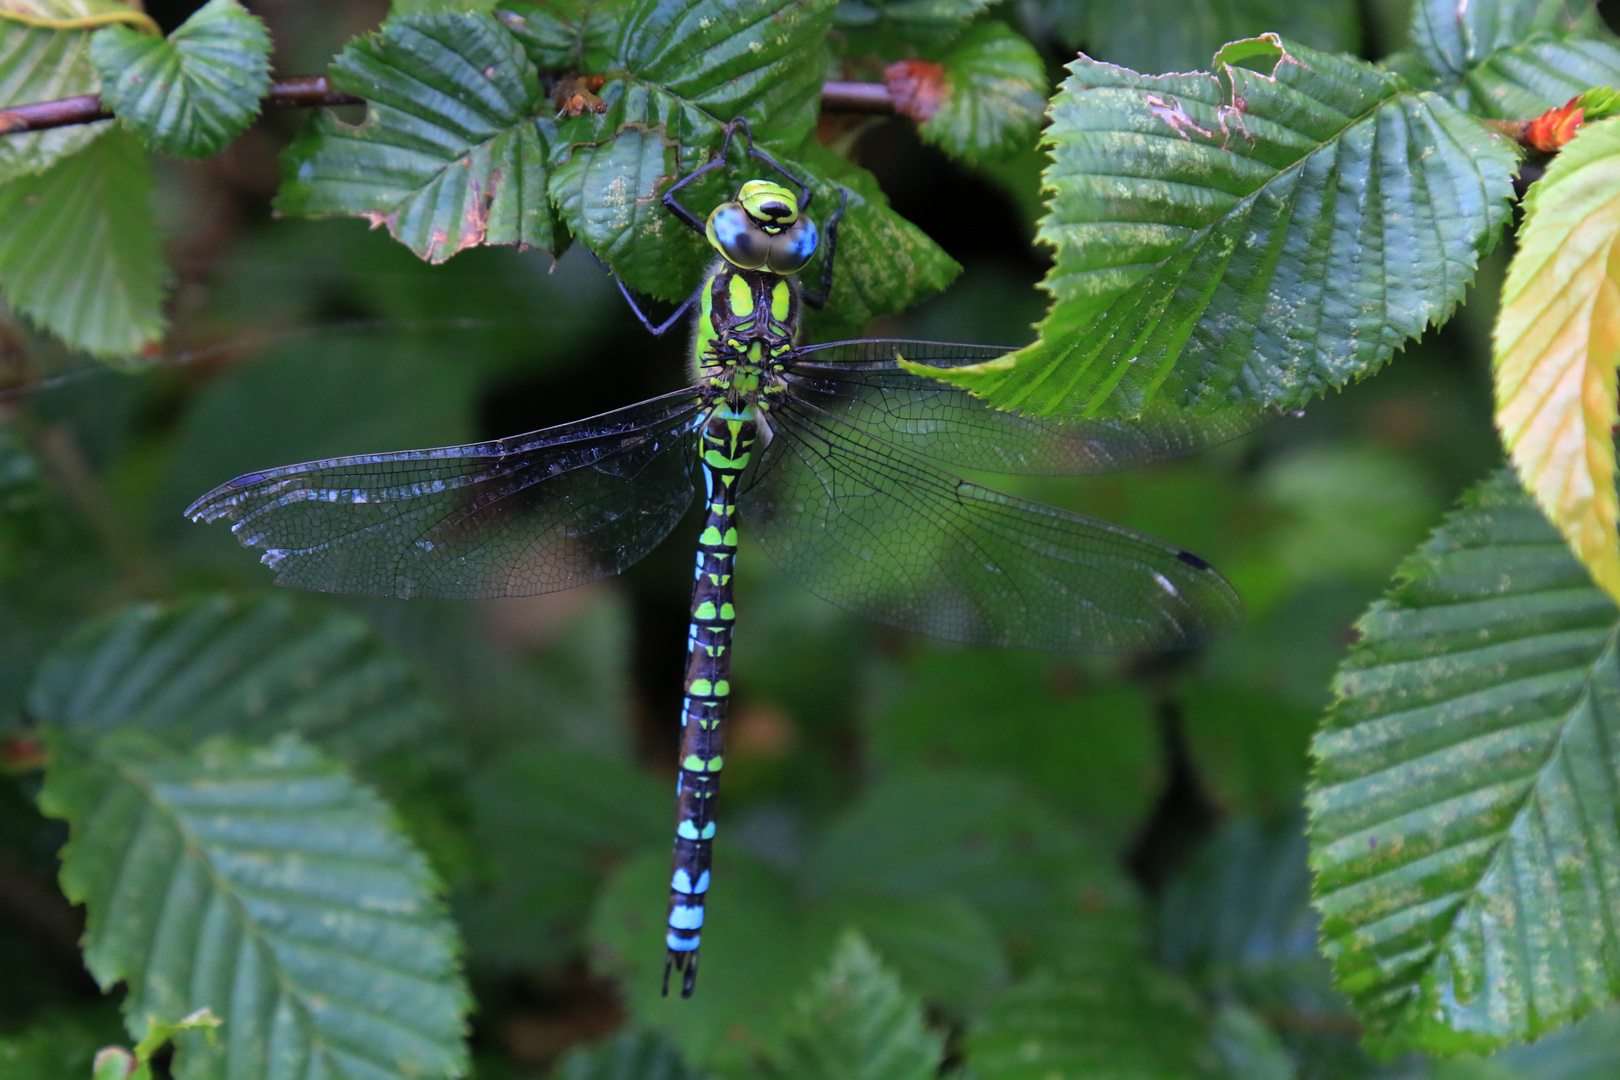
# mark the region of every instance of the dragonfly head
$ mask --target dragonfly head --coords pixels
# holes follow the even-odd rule
[[[755,270],[763,267],[783,276],[802,270],[815,251],[820,236],[814,223],[801,215],[798,198],[787,188],[768,181],[754,180],[743,184],[735,200],[717,206],[708,219],[706,233],[709,242],[728,262],[742,269]]]

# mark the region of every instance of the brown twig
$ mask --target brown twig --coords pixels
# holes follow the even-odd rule
[[[113,114],[106,109],[99,96],[94,94],[12,106],[0,110],[0,135],[37,131],[110,119]],[[305,107],[362,104],[362,98],[333,91],[326,76],[293,76],[277,80],[264,100],[266,107]]]
[[[113,118],[98,95],[91,94],[48,101],[15,105],[0,110],[0,136],[95,122]],[[333,91],[326,75],[291,76],[277,80],[264,100],[264,106],[289,108],[364,104],[364,98]],[[879,83],[830,81],[824,84],[822,102],[824,109],[837,112],[890,113],[895,112],[893,101],[884,85]]]

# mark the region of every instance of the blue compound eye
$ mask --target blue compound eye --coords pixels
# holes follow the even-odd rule
[[[739,202],[723,203],[712,212],[707,223],[706,234],[710,243],[729,262],[743,269],[756,269],[764,265],[771,248],[771,239],[753,221]]]
[[[813,222],[802,216],[795,224],[771,239],[767,260],[770,271],[783,275],[796,273],[806,265],[816,250],[819,239],[818,231]]]

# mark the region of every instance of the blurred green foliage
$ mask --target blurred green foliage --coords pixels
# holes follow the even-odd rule
[[[829,48],[755,50],[726,37],[701,71],[664,51],[674,18],[731,10],[719,0],[670,5],[642,27],[624,3],[508,3],[468,25],[457,13],[494,4],[409,3],[377,37],[379,3],[265,4],[279,71],[334,69],[351,89],[455,78],[505,94],[474,118],[461,99],[385,123],[270,115],[206,164],[154,157],[155,205],[173,278],[163,345],[117,373],[84,354],[128,355],[159,333],[155,241],[142,205],[125,217],[84,166],[94,153],[144,184],[145,154],[129,133],[0,139],[0,206],[18,207],[0,243],[0,593],[0,1075],[86,1077],[95,1048],[133,1039],[204,987],[276,985],[322,1036],[309,1046],[222,1000],[219,1046],[186,1036],[173,1075],[258,1080],[275,1051],[329,1065],[362,1043],[378,1076],[443,1076],[460,1069],[463,1002],[476,1077],[649,1080],[731,1076],[1121,1080],[1596,1080],[1620,1074],[1616,1014],[1599,1014],[1489,1060],[1369,1056],[1359,1014],[1318,949],[1302,814],[1312,740],[1361,615],[1458,496],[1499,462],[1484,367],[1501,254],[1486,262],[1457,319],[1407,345],[1385,372],[1198,457],[1100,478],[996,480],[997,486],[1176,540],[1226,571],[1249,605],[1243,631],[1195,655],[1108,658],[991,652],[918,639],[864,623],[811,597],[744,540],[722,834],[697,997],[660,997],[671,780],[694,521],[623,577],[565,594],[466,604],[267,594],[268,572],[225,534],[179,517],[189,500],[232,475],[284,462],[502,436],[605,411],[683,383],[682,343],[645,336],[582,243],[650,294],[682,296],[703,254],[651,201],[614,216],[600,174],[658,179],[691,164],[647,122],[707,131],[717,113],[757,113],[760,134],[828,202],[835,182],[851,190],[832,305],[809,330],[1025,345],[1043,314],[1040,167],[1028,114],[1075,48],[1143,72],[1199,69],[1226,40],[1275,29],[1315,49],[1384,55],[1406,44],[1409,13],[1392,4],[921,0],[753,5]],[[819,80],[921,57],[978,90],[921,132],[905,119],[829,117],[810,135]],[[1511,82],[1506,60],[1417,34],[1414,42],[1446,116],[1563,84]],[[37,33],[5,27],[16,91],[47,97],[97,86],[86,33],[61,42],[52,83]],[[525,125],[550,106],[536,75],[572,64],[584,72],[629,71],[608,112]],[[507,164],[505,138],[546,157],[551,205],[523,190],[463,234],[470,191]],[[364,174],[376,146],[426,143],[466,173],[433,191],[420,174]],[[37,207],[67,198],[110,223],[95,249],[51,248]],[[1574,49],[1599,73],[1609,59],[1593,23],[1546,17],[1532,29],[1539,62]],[[153,897],[143,921],[97,904],[121,866]],[[207,140],[159,111],[130,129],[184,150]],[[388,986],[389,1023],[337,1013],[365,986]],[[286,146],[296,182],[279,190],[282,211],[373,216],[373,223],[272,216]],[[121,268],[89,303],[79,270],[94,261]],[[119,41],[184,66],[178,41]],[[166,29],[180,28],[194,4],[150,4]],[[174,943],[191,924],[207,928],[200,960]],[[396,884],[384,915],[365,907],[382,877]],[[342,964],[309,959],[306,938],[346,952]],[[151,933],[144,952],[117,937],[134,922]],[[214,981],[164,979],[194,960]],[[207,860],[232,869],[184,892]],[[377,213],[395,195],[410,203],[403,219]],[[481,245],[522,239],[560,254]]]

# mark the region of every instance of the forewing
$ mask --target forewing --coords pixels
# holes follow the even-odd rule
[[[800,349],[786,367],[793,394],[846,423],[917,454],[955,467],[1014,474],[1077,475],[1107,472],[1178,457],[1231,440],[1277,417],[1275,410],[1240,405],[1208,416],[1163,409],[1133,420],[1086,419],[1065,421],[993,409],[967,392],[900,368],[897,359],[932,367],[951,367],[997,359],[1011,350],[1001,347],[871,338]]]
[[[695,392],[683,391],[599,416],[502,440],[444,448],[338,458],[247,474],[216,488],[186,510],[197,521],[229,520],[243,545],[265,549],[261,560],[278,571],[277,584],[327,592],[415,597],[472,598],[531,595],[565,589],[619,572],[638,560],[667,535],[690,506],[693,496],[694,429],[701,407]]]
[[[903,629],[955,641],[1066,651],[1115,652],[1185,648],[1206,642],[1237,625],[1242,607],[1230,585],[1202,560],[1170,544],[1111,524],[967,483],[812,406],[790,401],[770,413],[772,438],[739,498],[745,525],[782,569],[822,598],[859,615]]]

